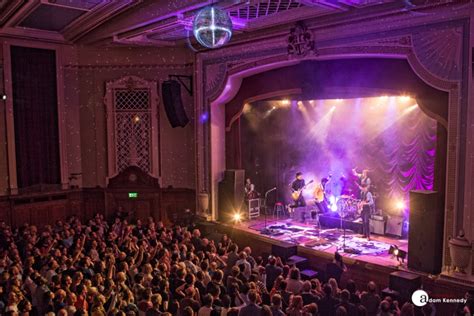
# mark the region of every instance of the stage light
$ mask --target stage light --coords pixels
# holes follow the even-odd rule
[[[401,259],[402,264],[406,258],[407,254],[407,252],[399,248],[395,245],[391,245],[388,251],[388,254],[393,255],[391,256],[396,257],[396,258],[399,263]]]
[[[242,221],[242,214],[239,212],[237,212],[233,214],[232,217],[233,221],[236,223],[238,223]]]
[[[6,94],[2,94],[1,97],[1,98],[4,102],[7,98],[7,95]]]
[[[286,99],[282,99],[284,100],[281,100],[281,104],[284,105],[289,105],[290,104],[290,100]]]
[[[276,108],[276,106],[274,106],[273,105],[272,110],[275,110]]]
[[[338,208],[337,210],[337,204],[332,204],[331,207],[331,211],[336,212],[337,212]]]
[[[140,117],[137,115],[136,115],[133,120],[134,122],[135,123],[141,122],[140,121]]]
[[[405,209],[406,205],[404,201],[402,200],[400,200],[395,203],[395,207],[396,209],[401,211]]]
[[[388,99],[388,96],[384,95],[385,96],[380,96],[380,100],[383,100],[384,101]]]
[[[400,99],[402,102],[409,102],[411,99],[411,97],[409,96],[401,96]]]
[[[339,103],[340,103],[344,100],[342,99],[336,99],[335,101]]]

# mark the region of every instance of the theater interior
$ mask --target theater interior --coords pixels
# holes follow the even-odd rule
[[[116,315],[243,316],[392,315],[474,315],[474,2],[465,0],[46,0],[0,0],[0,315]]]

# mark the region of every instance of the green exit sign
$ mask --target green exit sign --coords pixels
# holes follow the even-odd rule
[[[138,198],[138,192],[129,192],[128,195],[129,198],[132,199]]]

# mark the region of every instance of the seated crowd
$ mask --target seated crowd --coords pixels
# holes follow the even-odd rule
[[[335,279],[330,279],[322,285],[318,279],[301,281],[298,268],[286,266],[280,258],[271,256],[267,258],[253,257],[251,247],[240,248],[225,235],[219,243],[202,237],[199,230],[193,227],[187,228],[178,226],[168,227],[150,218],[145,222],[138,221],[132,225],[125,219],[118,217],[109,225],[100,214],[84,225],[78,218],[73,217],[39,229],[35,226],[26,224],[14,230],[4,223],[0,223],[0,315],[115,315],[242,316],[382,315],[414,315],[413,305],[407,303],[399,309],[398,304],[388,298],[381,300],[374,283],[370,281],[365,292],[359,293],[353,281],[348,281],[345,289],[341,289]],[[343,265],[341,258],[336,255],[336,263]],[[426,308],[424,315],[431,315],[433,311]]]

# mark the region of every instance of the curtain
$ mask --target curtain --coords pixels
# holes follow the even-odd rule
[[[11,50],[14,118],[17,173],[19,189],[41,184],[60,184],[60,169],[58,123],[56,75],[56,60],[55,51],[42,49],[12,46]]]

